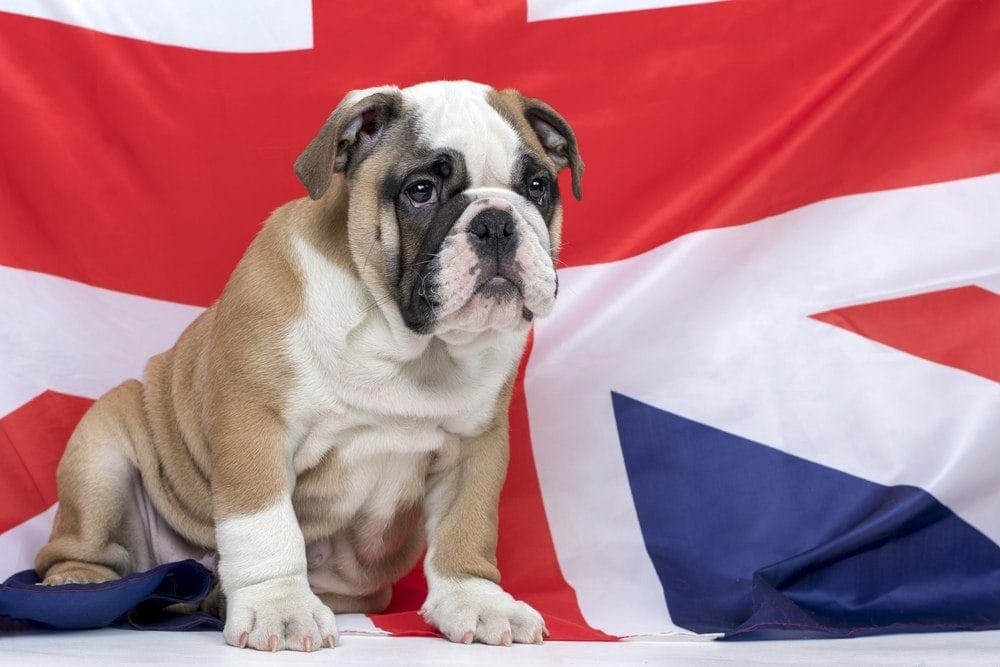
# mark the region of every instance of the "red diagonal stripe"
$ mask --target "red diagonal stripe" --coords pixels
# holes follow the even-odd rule
[[[816,319],[850,331],[922,358],[973,373],[1000,382],[1000,295],[975,286],[969,286],[836,309],[810,316]]]
[[[4,481],[0,486],[0,533],[5,531],[39,514],[56,502],[56,469],[68,439],[79,420],[92,402],[92,400],[50,391],[46,391],[28,403],[0,419],[0,477]]]

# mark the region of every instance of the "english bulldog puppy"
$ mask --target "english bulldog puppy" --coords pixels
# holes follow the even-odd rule
[[[508,461],[508,407],[511,390],[532,321],[554,309],[562,211],[557,174],[569,167],[574,195],[579,199],[583,167],[572,128],[554,109],[538,99],[472,82],[430,82],[403,89],[387,86],[349,92],[294,164],[309,195],[275,210],[238,264],[219,299],[185,330],[173,348],[149,360],[142,382],[130,379],[101,397],[77,425],[58,469],[59,508],[50,540],[34,564],[45,585],[100,582],[190,556],[218,572],[227,642],[238,647],[310,651],[338,643],[334,612],[379,612],[388,605],[392,584],[411,569],[426,544],[425,570],[429,589],[422,616],[454,642],[539,643],[547,632],[540,614],[501,589],[495,560],[498,500]]]

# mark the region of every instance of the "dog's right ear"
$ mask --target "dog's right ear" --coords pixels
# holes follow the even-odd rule
[[[331,114],[320,130],[296,161],[294,167],[296,174],[314,200],[320,199],[326,191],[335,172],[344,172],[358,165],[372,150],[384,133],[389,123],[400,115],[402,104],[402,96],[398,88],[390,86],[350,92]]]

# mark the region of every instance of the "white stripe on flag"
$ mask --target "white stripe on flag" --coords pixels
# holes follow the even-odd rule
[[[203,309],[198,307],[157,300],[94,287],[46,274],[0,266],[0,313],[7,314],[0,319],[0,418],[48,389],[94,399],[129,377],[139,378],[149,357],[172,346],[182,331]]]
[[[692,233],[642,255],[617,262],[560,270],[560,297],[552,317],[538,321],[525,381],[532,442],[545,506],[563,573],[577,592],[583,614],[591,625],[613,634],[672,632],[659,582],[646,553],[620,449],[610,393],[614,391],[685,417],[881,484],[908,484],[923,488],[992,540],[1000,542],[996,462],[1000,457],[1000,392],[995,381],[924,360],[808,317],[833,308],[973,284],[996,289],[1000,275],[1000,238],[995,223],[1000,205],[1000,174],[978,178],[828,200],[748,225]]]
[[[0,0],[0,10],[50,20],[111,34],[162,44],[212,51],[243,53],[259,53],[311,49],[313,44],[311,0],[75,0],[71,2],[51,2],[44,0]]]
[[[35,556],[40,548],[46,544],[50,535],[56,511],[58,505],[55,504],[47,510],[9,530],[0,534],[0,581],[5,580],[10,575],[23,570],[33,568]]]
[[[527,0],[528,22],[535,22],[539,21],[624,12],[698,4],[707,4],[711,2],[719,2],[723,0]]]
[[[377,627],[369,617],[363,614],[357,613],[352,613],[348,614],[336,614],[337,625],[339,632],[344,633],[378,635],[388,635],[388,632]]]

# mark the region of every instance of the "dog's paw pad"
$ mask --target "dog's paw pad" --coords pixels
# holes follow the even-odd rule
[[[421,612],[426,621],[437,627],[445,637],[454,642],[467,644],[476,641],[488,644],[509,646],[513,643],[540,643],[547,632],[541,615],[526,603],[517,601],[495,584],[480,578],[454,582],[444,582],[432,591]]]
[[[236,590],[228,599],[226,623],[223,633],[227,643],[234,646],[272,652],[283,650],[310,652],[325,646],[332,648],[337,644],[337,629],[334,614],[311,592],[306,584],[284,580],[275,580]]]

